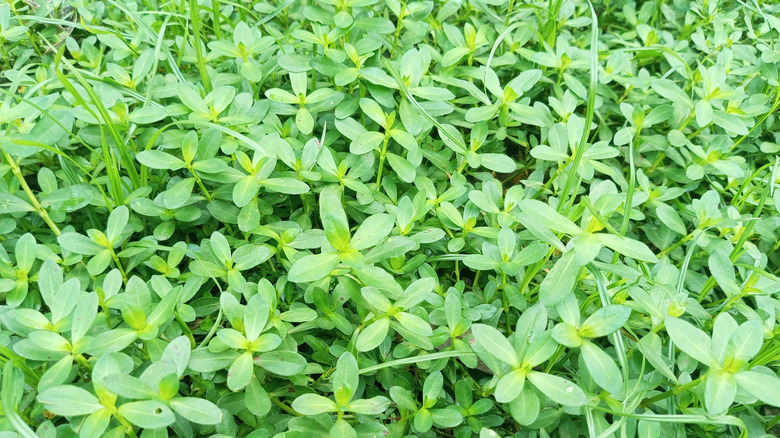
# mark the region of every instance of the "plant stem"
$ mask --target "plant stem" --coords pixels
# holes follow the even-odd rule
[[[692,232],[682,238],[674,244],[667,248],[661,251],[658,255],[661,256],[665,255],[669,253],[680,246],[688,241],[692,238],[693,238],[693,232]]]
[[[212,10],[213,14],[212,23],[215,37],[217,40],[221,40],[220,19],[220,15],[221,15],[219,7],[219,0],[212,0]]]
[[[201,41],[201,29],[199,17],[199,6],[197,0],[189,0],[190,12],[190,17],[193,30],[193,45],[195,52],[198,65],[198,68],[201,78],[206,93],[210,93],[213,90],[210,78],[207,71],[205,59],[202,52]]]
[[[191,348],[195,349],[197,346],[197,344],[192,333],[192,332],[185,322],[181,317],[178,311],[174,311],[174,316],[179,326],[189,340],[191,345]]]
[[[25,359],[20,356],[5,346],[0,345],[0,360],[12,362],[15,367],[21,370],[30,381],[29,385],[37,385],[40,379],[40,376],[26,364]]]
[[[671,390],[661,393],[649,398],[643,400],[640,404],[640,406],[644,407],[673,396],[679,395],[683,392],[696,386],[703,380],[703,376],[685,384],[678,386]]]
[[[110,250],[111,256],[112,259],[120,272],[123,279],[123,284],[127,285],[128,280],[126,272],[119,258],[112,247],[107,248]]]
[[[382,150],[381,150],[376,182],[377,190],[379,190],[382,178],[383,168],[384,163],[388,144],[389,140],[389,135],[390,134],[386,133],[384,138]]]
[[[284,411],[292,415],[299,417],[303,415],[299,413],[289,406],[288,406],[282,402],[277,398],[272,396],[269,396],[271,402],[279,407]]]
[[[208,190],[203,183],[201,179],[196,171],[189,163],[187,167],[190,172],[201,190],[206,198],[209,202],[213,202],[213,198]]]
[[[406,4],[403,2],[401,2],[400,12],[399,13],[396,27],[394,37],[393,46],[390,58],[394,58],[396,53],[397,45],[402,27],[403,20],[406,10]]]
[[[0,151],[1,149],[5,159],[11,168],[11,170],[29,199],[32,206],[38,214],[49,227],[56,236],[60,235],[61,231],[48,214],[48,212],[42,207],[26,181],[19,166],[11,156],[2,149],[0,145]]]

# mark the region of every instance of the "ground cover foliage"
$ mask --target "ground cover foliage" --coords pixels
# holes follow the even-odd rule
[[[772,436],[778,432],[780,397],[778,325],[780,195],[778,180],[778,86],[780,6],[752,1],[684,1],[476,0],[403,2],[396,0],[255,1],[8,1],[0,2],[0,129],[0,364],[2,368],[0,437],[46,437],[383,437],[550,437]]]

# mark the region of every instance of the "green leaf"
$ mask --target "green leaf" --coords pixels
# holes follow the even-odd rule
[[[358,388],[359,381],[358,376],[358,365],[354,356],[349,352],[343,352],[336,363],[336,369],[333,375],[332,380],[333,387],[337,389],[343,387],[349,388],[350,395],[354,393]]]
[[[297,283],[305,283],[319,280],[330,274],[339,264],[339,255],[336,253],[326,253],[322,254],[312,255],[305,256],[299,259],[293,264],[288,273],[288,280]]]
[[[674,343],[685,353],[694,359],[708,366],[717,366],[717,360],[712,351],[710,338],[701,330],[689,323],[683,320],[669,316],[665,317],[666,330]]]
[[[416,168],[403,157],[388,152],[386,155],[388,162],[401,180],[407,183],[411,183],[415,180],[416,174]]]
[[[268,414],[271,408],[271,401],[265,389],[260,385],[256,379],[252,379],[246,389],[245,394],[244,402],[247,408],[253,414],[259,417],[263,417]]]
[[[97,411],[103,408],[97,397],[83,389],[72,385],[63,385],[47,389],[39,394],[37,398],[49,411],[57,415],[66,416],[74,416],[87,415]]]
[[[127,120],[132,123],[141,124],[150,124],[161,121],[168,115],[164,108],[148,106],[135,109],[128,115]]]
[[[593,235],[597,236],[600,242],[611,249],[631,258],[642,261],[653,263],[657,262],[658,260],[654,253],[643,243],[636,240],[610,234],[602,233],[598,233]]]
[[[581,406],[588,403],[587,397],[581,388],[567,380],[560,377],[535,371],[531,371],[527,376],[528,381],[534,385],[541,392],[554,401],[565,406]]]
[[[129,211],[126,206],[122,205],[113,210],[109,216],[105,234],[110,243],[116,243],[127,225],[128,225],[129,215]]]
[[[228,371],[227,380],[227,386],[232,391],[237,391],[242,389],[248,385],[253,376],[253,355],[249,352],[243,353],[233,362]]]
[[[314,120],[311,114],[308,109],[304,108],[299,108],[296,114],[295,121],[298,128],[302,133],[307,135],[312,133],[314,126]]]
[[[365,219],[358,228],[352,238],[350,245],[353,249],[360,251],[374,246],[381,242],[392,230],[394,226],[394,216],[387,214],[376,214]]]
[[[735,375],[736,382],[739,388],[751,394],[763,402],[772,406],[780,407],[780,393],[775,389],[780,388],[780,378],[775,375],[767,374],[756,371],[741,371]]]
[[[466,111],[465,116],[465,120],[472,123],[475,123],[492,119],[495,115],[498,110],[498,105],[490,105],[486,106],[481,106],[470,108]]]
[[[181,208],[189,201],[195,182],[195,178],[185,178],[177,183],[165,192],[164,199],[164,204],[167,209],[175,210]]]
[[[346,420],[342,419],[338,419],[333,425],[330,430],[329,434],[329,438],[357,438],[357,434],[355,430]]]
[[[581,346],[582,359],[594,381],[600,386],[614,395],[619,395],[623,393],[623,380],[620,371],[615,363],[609,355],[596,345],[588,341],[584,341]]]
[[[323,223],[328,215],[332,215],[334,220],[343,223],[343,227],[349,228],[347,217],[342,204],[342,196],[341,189],[337,186],[329,186],[321,191],[319,199],[319,208],[320,218]]]
[[[471,51],[468,47],[456,47],[446,52],[445,52],[442,58],[442,64],[445,68],[453,65],[459,61]]]
[[[522,362],[524,367],[530,368],[538,365],[549,359],[555,352],[558,346],[554,339],[552,337],[550,331],[544,331],[544,332],[533,337],[527,347],[524,353]]]
[[[393,306],[389,299],[380,291],[377,288],[368,286],[361,289],[361,294],[362,296],[370,306],[380,311],[385,313],[390,312],[393,308]]]
[[[67,250],[77,254],[88,255],[96,255],[105,249],[103,246],[99,245],[89,238],[83,235],[73,232],[67,232],[58,236],[57,240],[61,247],[66,248]]]
[[[677,376],[675,376],[668,364],[664,360],[664,358],[661,352],[661,338],[652,332],[645,335],[637,344],[647,360],[651,365],[668,379],[673,382],[677,382]]]
[[[502,228],[499,232],[497,241],[500,254],[505,259],[509,259],[514,253],[516,245],[517,238],[514,232],[508,228]]]
[[[337,410],[335,402],[328,398],[315,394],[303,394],[295,399],[292,404],[292,408],[303,415],[315,415],[327,412],[333,412]]]
[[[31,233],[26,233],[20,237],[15,246],[15,255],[17,268],[27,272],[31,270],[36,259],[36,255],[37,245],[35,237]]]
[[[436,280],[430,277],[426,277],[417,280],[410,284],[404,292],[404,296],[400,299],[396,301],[395,306],[402,309],[409,309],[415,306],[427,298],[433,291],[436,284]]]
[[[463,422],[463,417],[456,407],[450,405],[450,407],[439,409],[431,409],[430,412],[433,423],[436,427],[451,428],[457,426]]]
[[[131,423],[142,428],[154,429],[166,427],[175,422],[175,417],[172,411],[166,406],[158,401],[148,400],[131,402],[119,406],[118,413]]]
[[[121,351],[138,338],[136,330],[125,328],[116,328],[110,331],[101,333],[95,336],[93,341],[90,345],[86,352],[94,356],[99,356],[103,354]]]
[[[509,405],[509,409],[512,416],[520,425],[529,425],[535,421],[539,414],[540,410],[540,402],[538,397],[530,385],[525,385],[519,396],[514,399]]]
[[[239,207],[243,207],[251,202],[257,194],[260,186],[259,182],[257,180],[256,176],[252,175],[248,175],[240,179],[233,188],[232,195],[234,204]]]
[[[15,196],[5,193],[0,193],[0,214],[19,213],[35,211],[35,210],[30,204],[23,200]]]
[[[408,151],[418,151],[418,145],[417,141],[414,136],[407,132],[401,129],[396,129],[389,130],[389,133],[394,140]]]
[[[685,235],[687,232],[686,228],[682,220],[673,208],[666,204],[660,204],[656,209],[656,214],[663,224],[673,231],[677,232],[678,234]]]
[[[207,349],[201,348],[193,351],[187,366],[194,371],[207,373],[217,371],[229,367],[238,356],[237,352],[230,350],[228,350],[217,353],[211,352]]]
[[[729,257],[718,251],[713,251],[708,258],[708,266],[712,275],[715,279],[722,290],[730,296],[738,295],[741,291],[741,287],[737,284],[734,272],[734,267]]]
[[[507,339],[495,328],[484,324],[474,324],[471,329],[476,341],[488,352],[497,359],[513,367],[520,367],[520,361],[514,349]]]
[[[657,93],[672,102],[683,103],[692,110],[694,106],[689,96],[676,84],[672,81],[667,79],[654,79],[650,84],[652,89]]]
[[[235,250],[232,256],[235,269],[241,271],[251,269],[264,262],[270,258],[271,254],[270,250],[265,246],[251,244],[247,244],[240,247]]]
[[[361,98],[359,102],[360,107],[364,114],[369,117],[378,124],[383,127],[389,128],[385,126],[386,123],[385,114],[381,107],[373,100],[368,98]]]
[[[545,203],[540,201],[527,199],[520,201],[517,205],[522,211],[540,224],[554,231],[571,235],[578,235],[583,231],[570,220]]]
[[[418,316],[405,312],[397,312],[394,316],[403,327],[415,334],[421,336],[430,336],[433,334],[429,324]]]
[[[370,415],[375,415],[383,413],[391,406],[391,402],[388,398],[381,396],[377,396],[370,399],[357,400],[350,402],[349,411],[359,414]]]
[[[575,285],[580,267],[577,265],[574,251],[570,251],[563,254],[555,263],[550,271],[541,282],[539,295],[541,302],[547,306],[551,306],[561,301],[574,290]]]
[[[259,181],[259,184],[263,186],[267,190],[273,192],[294,195],[298,195],[310,192],[310,186],[302,181],[292,178],[270,178]]]
[[[176,170],[185,166],[184,161],[165,152],[156,150],[141,151],[136,155],[136,159],[142,164],[152,169],[171,170]]]
[[[705,405],[709,414],[714,415],[718,415],[726,412],[734,401],[737,391],[737,385],[734,375],[724,370],[714,370],[707,374],[704,396]]]
[[[359,351],[363,352],[372,350],[378,346],[385,338],[389,330],[389,325],[390,321],[388,317],[383,317],[372,323],[362,330],[358,336],[354,347]]]
[[[761,323],[756,320],[748,320],[742,324],[730,334],[727,350],[728,354],[738,360],[747,362],[754,358],[760,351],[764,342],[763,335],[763,329]]]
[[[132,399],[148,399],[153,398],[157,395],[153,389],[145,382],[133,376],[120,374],[115,374],[106,377],[103,382],[107,389],[113,393],[120,396]]]
[[[525,381],[525,370],[516,369],[500,378],[497,384],[495,394],[496,401],[500,403],[509,403],[516,399],[520,394],[523,389]]]
[[[605,336],[614,332],[621,328],[627,321],[631,313],[631,309],[621,305],[607,305],[597,310],[590,316],[586,320],[580,327],[579,331],[579,335],[583,337],[590,338]]]
[[[336,250],[343,252],[349,248],[350,244],[350,232],[346,223],[346,222],[338,220],[334,215],[328,214],[323,219],[323,226],[325,233],[327,239]]]
[[[254,342],[263,331],[269,316],[270,306],[265,297],[261,294],[257,294],[250,299],[244,311],[244,326],[247,340],[250,342]]]
[[[366,131],[356,136],[354,140],[351,142],[349,150],[353,154],[359,155],[371,152],[380,146],[385,138],[385,135],[381,133],[373,131]]]
[[[572,348],[576,348],[582,346],[583,340],[578,332],[577,328],[567,323],[558,323],[553,329],[551,333],[553,339],[560,344]]]
[[[181,101],[193,112],[210,113],[205,103],[196,90],[188,84],[182,84],[177,87],[177,93]]]
[[[488,153],[481,153],[479,156],[481,165],[489,170],[500,173],[512,173],[516,168],[516,162],[504,154]]]
[[[360,77],[366,80],[368,83],[378,85],[384,87],[393,89],[398,87],[393,78],[386,73],[382,70],[378,68],[374,67],[365,67],[360,70]]]
[[[254,359],[254,363],[259,366],[272,373],[282,376],[292,376],[301,373],[306,367],[307,363],[304,357],[299,354],[292,351],[273,351],[257,355]]]
[[[519,222],[538,239],[549,244],[564,253],[566,250],[563,244],[543,223],[537,222],[537,219],[523,212],[515,213]]]
[[[58,386],[64,383],[70,375],[73,365],[73,357],[69,355],[59,360],[59,361],[50,367],[42,374],[37,386],[37,389],[42,392],[50,388]]]
[[[169,401],[170,407],[177,413],[188,420],[198,424],[206,424],[204,425],[219,424],[222,420],[222,411],[213,403],[207,400],[193,397],[175,397]]]
[[[735,115],[730,113],[727,113],[720,110],[715,110],[712,115],[713,123],[730,133],[738,135],[748,135],[749,131],[744,121]]]

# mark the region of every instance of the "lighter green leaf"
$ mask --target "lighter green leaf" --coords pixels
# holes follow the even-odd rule
[[[756,371],[741,371],[735,375],[736,382],[739,387],[751,394],[763,402],[776,407],[780,407],[780,391],[776,390],[780,387],[780,378],[775,375],[771,375]]]
[[[517,354],[512,346],[502,333],[493,327],[483,324],[474,324],[472,327],[472,333],[479,344],[490,354],[499,360],[513,367],[520,367],[520,361]]]
[[[516,369],[502,377],[497,384],[495,394],[496,401],[500,403],[509,403],[518,397],[523,389],[525,381],[525,371],[518,369]]]
[[[621,373],[616,364],[609,355],[596,345],[588,341],[584,341],[581,346],[582,359],[594,381],[600,386],[616,396],[623,392],[623,381]]]
[[[303,394],[294,400],[292,404],[292,408],[303,415],[316,415],[321,413],[337,411],[335,401],[317,394]]]
[[[587,397],[581,388],[569,381],[560,377],[540,372],[532,371],[527,375],[527,379],[538,389],[549,398],[558,403],[565,406],[581,406],[588,403]]]
[[[593,236],[597,236],[602,244],[617,252],[640,261],[644,261],[654,263],[658,261],[658,260],[654,253],[643,243],[633,239],[605,233],[598,233]]]
[[[574,251],[570,251],[563,254],[555,263],[550,271],[541,282],[539,295],[541,302],[547,306],[551,306],[561,301],[574,290],[578,272],[580,267],[577,265]]]
[[[319,280],[330,274],[339,264],[339,255],[336,253],[324,253],[315,255],[308,255],[299,259],[293,264],[288,273],[288,280],[297,283],[305,283]]]
[[[673,208],[666,204],[662,204],[657,207],[656,212],[659,219],[671,230],[683,235],[687,233],[686,227],[676,211]]]
[[[389,330],[389,325],[390,321],[388,317],[383,317],[369,325],[361,331],[357,338],[355,348],[359,351],[370,351],[377,347],[383,341]]]
[[[734,401],[737,391],[737,385],[733,374],[723,370],[714,370],[707,375],[705,388],[704,399],[709,414],[716,415],[725,413]]]
[[[98,399],[89,392],[81,388],[70,385],[63,385],[47,389],[39,394],[37,398],[48,410],[55,414],[65,416],[72,416],[87,415],[103,408]]]
[[[571,235],[579,235],[582,231],[577,225],[544,202],[527,199],[519,202],[518,207],[527,215],[546,227],[554,231]]]
[[[146,400],[122,404],[118,409],[118,413],[131,423],[139,427],[152,429],[165,427],[171,424],[175,421],[175,416],[168,406],[153,400]]]
[[[579,335],[583,337],[592,338],[604,336],[612,333],[616,331],[626,323],[631,313],[631,308],[620,305],[608,305],[599,309],[590,316],[586,320],[580,327],[579,331]]]
[[[710,338],[701,330],[684,320],[668,316],[665,319],[666,329],[671,339],[677,346],[681,350],[694,359],[708,366],[717,366],[717,360],[712,351]]]

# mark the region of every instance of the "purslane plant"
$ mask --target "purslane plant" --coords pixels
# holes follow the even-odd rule
[[[596,437],[739,436],[760,438],[779,435],[780,154],[780,60],[775,41],[780,35],[780,6],[769,2],[707,1],[462,0],[182,1],[9,2],[0,7],[0,436],[43,437],[511,437],[580,436]]]

